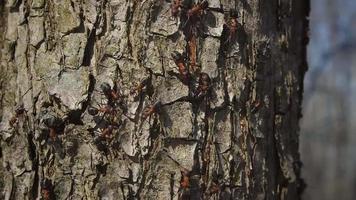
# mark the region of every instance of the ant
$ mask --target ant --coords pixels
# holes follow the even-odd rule
[[[127,112],[127,107],[126,102],[123,101],[123,98],[127,96],[123,95],[122,95],[120,91],[118,86],[118,82],[117,81],[113,88],[106,82],[105,82],[101,84],[100,87],[102,91],[108,100],[108,104],[115,106],[117,105],[120,108],[125,112]]]
[[[188,21],[191,17],[197,16],[198,16],[198,17],[202,15],[204,10],[208,8],[209,5],[207,1],[205,0],[204,1],[198,4],[194,4],[191,9],[190,8],[187,12]]]
[[[45,179],[41,181],[41,196],[42,196],[44,200],[54,200],[55,198],[55,196],[53,190],[53,186],[50,180],[46,178]]]
[[[48,127],[49,131],[49,137],[53,142],[56,141],[58,133],[59,133],[62,128],[63,130],[63,123],[62,119],[61,119],[57,117],[51,116],[48,118],[44,119],[43,123]]]
[[[258,110],[259,109],[261,108],[263,103],[261,101],[257,100],[253,102],[252,103],[251,113],[256,113]]]
[[[15,114],[9,121],[9,125],[12,127],[14,127],[14,124],[18,122],[18,118],[24,114],[26,111],[27,113],[26,109],[25,109],[23,104],[22,104],[15,109]]]
[[[227,37],[224,41],[225,44],[232,41],[237,31],[238,27],[238,23],[237,18],[238,18],[238,14],[236,10],[231,9],[229,13],[229,17],[226,23],[224,24],[223,29],[223,35],[226,35],[227,33]]]
[[[93,107],[89,107],[88,109],[88,113],[93,116],[95,116],[99,114],[97,113],[102,113],[101,119],[102,121],[107,114],[108,114],[108,116],[107,120],[111,121],[112,122],[114,121],[116,116],[118,116],[118,110],[117,110],[112,106],[108,104],[102,107],[97,108]]]
[[[88,108],[88,112],[89,114],[94,116],[98,114],[99,112],[105,114],[115,114],[118,112],[114,109],[115,108],[109,105],[105,105],[107,106],[101,107],[98,109],[94,107],[90,107]]]
[[[210,186],[206,192],[207,195],[211,196],[225,190],[226,187],[229,187],[229,185],[224,183],[219,183],[219,181],[218,180],[214,180],[212,181]]]
[[[197,99],[201,99],[199,98],[206,96],[210,89],[211,85],[211,80],[208,74],[203,72],[199,74],[198,86],[194,95]]]
[[[203,166],[208,167],[210,162],[211,144],[212,146],[212,137],[209,138],[211,139],[208,139],[206,147],[203,156],[204,154],[203,160],[202,158],[203,162]]]
[[[192,72],[196,72],[197,70],[197,39],[195,35],[193,35],[195,34],[191,35],[188,41],[189,53],[190,64],[191,70]]]
[[[148,117],[152,115],[153,113],[157,113],[161,107],[162,105],[162,104],[160,101],[154,104],[155,105],[150,105],[148,106],[144,109],[141,117],[142,117],[142,120],[146,120],[147,118]]]
[[[180,185],[181,189],[188,189],[190,186],[190,171],[187,171],[189,170],[183,168],[182,170],[181,168],[181,176]]]
[[[117,127],[113,125],[108,125],[107,128],[103,129],[104,130],[100,133],[99,137],[102,138],[106,139],[110,139],[114,129],[118,128]]]
[[[208,3],[206,0],[198,4],[195,4],[191,5],[191,1],[189,1],[183,2],[184,7],[186,8],[190,7],[190,9],[185,9],[184,12],[185,12],[183,16],[184,17],[186,17],[185,24],[184,22],[183,28],[187,26],[186,25],[190,24],[190,25],[187,30],[189,34],[187,35],[192,35],[193,28],[200,19],[200,18],[203,14],[203,11],[207,9],[209,4]]]
[[[173,53],[171,55],[173,59],[174,60],[176,65],[177,65],[180,76],[180,80],[181,79],[183,83],[187,85],[189,83],[190,75],[188,70],[184,62],[184,59],[182,54],[177,51],[173,51]]]
[[[187,29],[185,34],[187,37],[189,52],[190,65],[191,69],[192,72],[196,72],[197,64],[197,37],[195,33],[193,32],[194,28],[202,15],[204,10],[208,9],[208,3],[206,0],[198,4],[194,4],[186,13],[187,20],[186,21],[184,27],[189,22],[191,22],[189,27]]]
[[[190,182],[191,172],[184,168],[183,168],[179,171],[181,171],[181,175],[179,191],[179,197],[178,199],[182,200],[186,199],[190,199],[190,188],[191,184]]]
[[[179,186],[178,195],[179,195],[178,199],[182,200],[187,199],[192,199],[191,196],[192,195],[191,188],[194,188],[195,185],[198,180],[195,176],[197,174],[194,174],[194,168],[193,166],[193,170],[189,170],[182,166],[175,160],[171,157],[172,156],[167,155],[172,161],[178,165],[181,173],[181,177],[179,182]],[[197,160],[193,161],[196,162],[196,161]]]
[[[182,0],[172,0],[171,9],[171,13],[172,17],[177,18],[180,11],[180,9],[182,5]]]
[[[132,95],[136,93],[139,94],[141,94],[146,87],[148,85],[149,81],[148,79],[144,79],[144,80],[139,83],[140,84],[135,84],[135,87],[134,88],[130,90],[130,94]]]
[[[207,194],[211,196],[211,195],[216,194],[221,191],[221,187],[217,181],[212,181],[210,187],[208,189]]]
[[[224,190],[224,189],[227,185],[221,182],[221,183],[218,181],[222,179],[221,174],[219,175],[215,170],[212,175],[212,180],[209,188],[207,189],[206,194],[210,196],[218,193],[223,190]]]
[[[111,86],[106,82],[105,82],[101,84],[100,87],[105,96],[110,100],[119,100],[121,96],[121,95],[117,88],[115,89],[116,88],[111,88]]]

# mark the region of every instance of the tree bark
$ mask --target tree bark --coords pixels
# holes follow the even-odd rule
[[[172,16],[171,7],[174,3],[160,0],[139,1],[107,0],[100,1],[60,0],[9,0],[1,3],[0,40],[1,49],[0,60],[1,64],[0,83],[1,151],[0,184],[2,199],[46,199],[46,193],[53,195],[47,199],[299,199],[304,185],[300,177],[301,164],[298,151],[298,121],[300,117],[304,74],[307,68],[306,53],[309,2],[297,0],[259,1],[208,0],[209,6],[191,17],[188,10],[195,6],[187,1],[178,10],[177,17]],[[175,50],[184,56],[182,63],[190,70],[187,76],[181,75],[171,55]],[[202,81],[201,72],[208,74],[212,82]],[[236,32],[231,25],[236,18],[238,23]],[[103,88],[104,81],[110,84],[109,92]],[[142,117],[146,111],[152,111],[146,118]],[[231,15],[231,9],[236,11],[238,15]],[[142,90],[138,86],[144,82]]]

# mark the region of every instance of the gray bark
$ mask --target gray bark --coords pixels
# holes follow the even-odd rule
[[[199,100],[192,98],[197,84],[184,85],[177,77],[178,70],[171,56],[173,50],[187,55],[188,47],[187,37],[184,33],[184,25],[191,26],[192,21],[185,22],[184,17],[172,18],[170,8],[171,3],[159,0],[137,1],[107,0],[103,1],[55,0],[10,0],[2,4],[0,33],[1,55],[1,94],[1,179],[2,199],[32,199],[43,198],[44,189],[53,194],[56,199],[298,199],[304,185],[300,177],[301,165],[298,150],[298,124],[303,87],[303,79],[306,68],[305,50],[307,35],[308,2],[297,0],[269,1],[223,1],[209,0],[209,7],[196,23],[197,43],[197,59],[202,71],[208,74],[212,81],[210,94]],[[115,113],[95,116],[88,114],[89,107],[105,107],[108,100],[99,87],[106,81],[112,86],[117,85],[122,95],[114,106]],[[227,20],[229,9],[237,9],[239,26],[233,38],[226,42],[223,27]],[[157,102],[162,102],[161,109],[144,120],[140,118],[146,107]],[[134,86],[146,78],[149,82],[144,91],[137,95],[129,93]],[[182,171],[188,171],[189,186],[184,189],[180,182]],[[100,138],[101,133],[111,124],[115,125],[110,138]],[[15,116],[15,108],[22,104],[27,111]],[[192,74],[191,82],[196,84],[199,74]],[[216,193],[209,194],[215,183],[219,188]],[[56,119],[55,125],[50,125],[50,119]],[[44,179],[51,183],[44,187]],[[16,122],[10,126],[10,119]]]

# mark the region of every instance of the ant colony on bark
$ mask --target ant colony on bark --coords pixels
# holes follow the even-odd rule
[[[193,2],[193,0],[171,0],[170,13],[173,18],[180,18],[180,23],[179,30],[183,33],[186,43],[185,51],[172,51],[170,59],[175,63],[178,72],[174,72],[174,74],[184,86],[189,88],[188,95],[181,99],[196,105],[208,104],[212,91],[212,86],[215,80],[210,77],[208,73],[203,72],[201,66],[198,62],[199,42],[206,37],[203,21],[206,14],[210,10],[208,1]],[[124,92],[118,80],[111,85],[107,82],[103,82],[98,85],[100,97],[104,101],[93,106],[91,101],[85,108],[87,112],[93,119],[96,125],[93,129],[97,130],[96,135],[93,133],[94,140],[102,149],[106,149],[110,142],[119,132],[124,123],[121,117],[125,117],[136,124],[141,123],[147,123],[152,118],[157,119],[164,107],[173,103],[171,102],[162,102],[158,100],[151,102],[147,105],[142,104],[139,106],[140,110],[133,116],[128,114],[128,97],[143,99],[150,91],[154,91],[152,84],[152,74],[150,71],[150,77],[142,79],[134,84],[132,88],[128,92]],[[64,128],[68,123],[68,118],[58,116],[58,115],[46,113],[37,121],[42,125],[42,129],[46,134],[45,140],[48,144],[52,144],[54,149],[59,152],[62,147],[60,135],[64,133]],[[239,27],[237,11],[233,10],[226,11],[215,8],[213,11],[227,13],[220,40],[220,45],[225,46],[235,40]],[[194,171],[183,168],[181,168],[180,190],[183,197],[197,181],[195,181],[197,174],[203,174],[203,172],[198,173]],[[54,199],[54,185],[50,179],[44,177],[40,185],[40,189],[43,199]],[[10,127],[14,128],[18,127],[19,122],[26,116],[28,111],[21,105],[16,108],[13,115],[9,121]],[[216,177],[209,181],[209,187],[204,185],[205,195],[211,195],[217,193],[226,186]],[[207,136],[209,142],[203,147],[204,151],[202,154],[203,168],[205,169],[209,167],[212,141],[212,137]]]

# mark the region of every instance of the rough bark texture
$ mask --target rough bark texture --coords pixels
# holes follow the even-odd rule
[[[53,193],[52,199],[271,199],[298,199],[304,184],[300,178],[300,162],[298,150],[298,124],[306,63],[306,58],[308,1],[292,0],[260,1],[255,0],[225,1],[209,0],[209,6],[200,17],[187,20],[182,8],[177,18],[173,18],[170,10],[171,2],[160,0],[136,1],[110,0],[97,1],[63,0],[9,0],[1,3],[0,46],[1,74],[1,160],[3,164],[0,169],[1,199],[34,199],[43,197],[46,192]],[[192,32],[197,36],[196,57],[201,70],[211,77],[211,88],[207,95],[197,99],[199,73],[191,73],[189,85],[183,85],[171,55],[174,50],[181,53],[192,63],[189,47],[193,40],[190,36]],[[103,95],[101,84],[107,82],[121,92],[119,100],[111,103],[116,113],[89,115],[88,108],[104,107],[108,102],[107,95]],[[230,38],[223,27],[228,21],[229,9],[235,9],[238,14],[238,30]],[[147,106],[161,101],[161,106],[145,120],[141,116]],[[130,92],[135,85],[146,79],[147,84],[143,91],[136,94]],[[114,128],[109,138],[101,137],[110,124]],[[15,109],[23,103],[26,112],[16,114]]]

